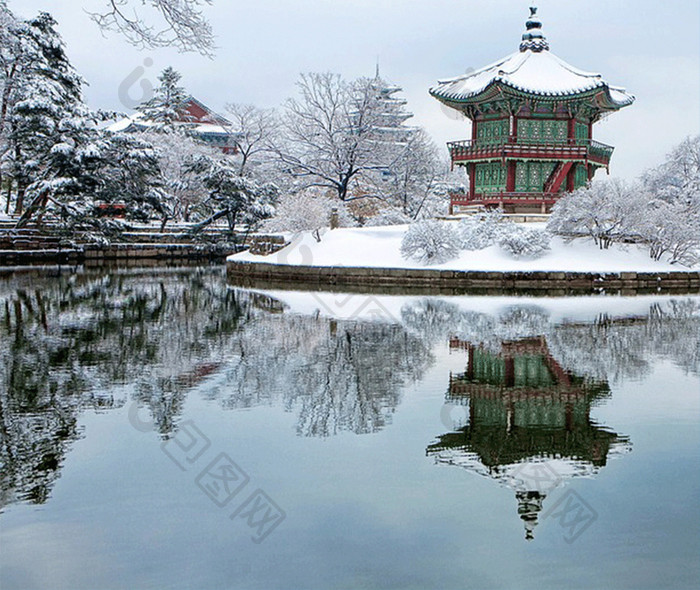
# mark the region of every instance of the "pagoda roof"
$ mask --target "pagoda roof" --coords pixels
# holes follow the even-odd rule
[[[430,90],[430,94],[445,104],[459,108],[461,104],[477,103],[482,100],[491,100],[493,95],[490,89],[503,89],[509,94],[523,94],[546,98],[568,99],[601,94],[597,104],[601,110],[616,110],[632,103],[636,98],[621,88],[609,85],[599,73],[588,72],[577,68],[550,52],[548,43],[541,33],[541,23],[533,11],[526,24],[527,28],[520,50],[476,71],[452,78],[441,80]]]

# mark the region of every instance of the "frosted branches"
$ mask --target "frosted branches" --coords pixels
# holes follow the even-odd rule
[[[88,13],[103,31],[117,32],[126,38],[128,42],[139,48],[175,47],[181,52],[197,52],[212,59],[215,48],[214,38],[210,24],[202,12],[202,6],[211,4],[212,0],[109,0],[103,11]],[[151,24],[151,19],[131,6],[134,4],[149,7],[157,13],[156,19],[161,21],[157,24]]]

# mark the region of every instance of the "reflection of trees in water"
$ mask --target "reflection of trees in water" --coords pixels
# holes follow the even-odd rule
[[[120,407],[128,394],[148,408],[161,435],[168,438],[176,427],[188,391],[200,384],[202,393],[231,409],[267,404],[282,404],[286,410],[298,412],[297,432],[305,436],[329,436],[339,432],[371,433],[386,426],[399,403],[402,387],[421,378],[433,361],[431,346],[452,334],[484,345],[485,350],[498,351],[503,341],[545,335],[552,355],[566,369],[575,368],[579,374],[602,379],[639,375],[654,355],[662,355],[695,372],[698,366],[698,304],[686,299],[653,307],[648,315],[625,322],[602,317],[596,324],[554,324],[542,308],[517,306],[499,315],[465,311],[448,301],[431,299],[409,302],[402,311],[403,323],[344,321],[284,313],[284,305],[271,297],[227,287],[221,270],[170,270],[93,272],[48,276],[45,270],[13,274],[0,280],[0,462],[1,506],[18,499],[44,502],[71,443],[80,436],[76,419],[85,408],[104,409]]]
[[[227,363],[225,392],[220,392],[225,407],[239,408],[265,404],[282,403],[289,411],[298,407],[297,433],[306,436],[329,436],[344,430],[359,433],[375,432],[385,426],[398,404],[402,387],[420,378],[433,359],[430,349],[420,338],[407,334],[403,327],[379,322],[368,323],[289,315],[275,317],[259,315],[243,329]]]
[[[339,431],[372,432],[385,426],[399,402],[401,385],[420,377],[433,358],[420,340],[397,325],[342,322],[284,314],[284,305],[271,297],[228,288],[220,270],[160,271],[91,272],[47,277],[38,272],[14,274],[0,282],[0,459],[2,463],[0,507],[14,500],[45,502],[71,442],[80,437],[76,420],[85,408],[108,409],[123,406],[127,394],[149,409],[159,434],[168,438],[177,426],[188,391],[206,381],[206,395],[223,398],[225,407],[241,407],[278,402],[299,413],[298,433],[323,437]],[[226,393],[216,388],[219,373],[225,377]]]
[[[91,273],[46,277],[39,273],[19,273],[2,281],[0,296],[0,357],[0,412],[1,506],[18,499],[40,503],[46,500],[70,443],[78,438],[77,417],[84,408],[107,409],[123,406],[124,401],[110,395],[115,385],[133,385],[136,397],[149,407],[163,436],[170,432],[181,408],[186,390],[211,370],[211,359],[220,356],[246,312],[247,303],[238,302],[235,292],[226,289],[220,272],[191,272],[185,273],[117,273],[109,275]]]
[[[590,378],[615,382],[628,378],[639,378],[648,373],[655,358],[667,358],[686,371],[697,373],[700,366],[700,304],[696,299],[682,298],[651,304],[647,314],[632,317],[622,314],[616,317],[602,315],[592,322],[569,322],[555,323],[544,309],[531,305],[510,307],[500,314],[493,314],[468,311],[447,300],[425,299],[410,303],[402,309],[402,319],[409,329],[419,334],[426,334],[433,342],[443,342],[452,336],[481,345],[485,349],[495,351],[499,349],[502,342],[545,335],[551,353],[564,368]]]

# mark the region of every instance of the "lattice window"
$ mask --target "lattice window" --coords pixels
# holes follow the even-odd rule
[[[551,162],[516,162],[515,185],[515,190],[519,192],[541,192],[546,182],[554,169],[555,164]]]
[[[477,193],[490,192],[501,192],[505,190],[505,186],[506,174],[505,169],[500,162],[489,162],[487,163],[481,163],[476,165],[475,182],[475,190]]]
[[[500,120],[486,121],[480,121],[476,123],[477,127],[477,141],[484,143],[499,143],[509,135],[509,121],[506,119],[498,119]]]
[[[565,141],[567,137],[567,122],[565,121],[546,119],[518,119],[518,135],[519,141],[526,142],[543,143]]]
[[[588,139],[589,128],[585,123],[581,123],[577,121],[575,124],[575,135],[576,139],[580,140],[584,140]]]
[[[583,164],[576,164],[574,176],[574,187],[577,189],[585,186],[588,180],[588,174],[587,167]]]

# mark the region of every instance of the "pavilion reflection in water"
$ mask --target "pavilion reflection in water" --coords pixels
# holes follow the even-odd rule
[[[531,540],[547,494],[570,478],[593,475],[607,463],[609,457],[631,451],[629,439],[600,426],[591,420],[590,411],[593,404],[611,395],[607,382],[593,381],[564,370],[549,352],[544,336],[503,343],[497,352],[454,338],[450,340],[450,350],[464,350],[468,357],[466,373],[451,376],[446,400],[453,404],[469,404],[469,423],[457,431],[442,435],[427,448],[427,453],[441,463],[452,464],[493,479],[515,491],[519,514],[524,523],[526,539]]]

